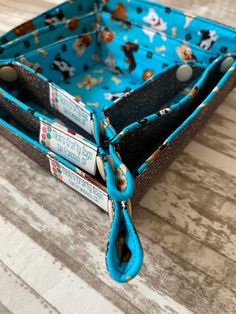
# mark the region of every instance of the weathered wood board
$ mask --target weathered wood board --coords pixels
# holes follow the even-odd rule
[[[4,139],[0,138],[1,155],[0,166],[0,314],[89,313],[189,313],[210,314],[236,313],[236,90],[234,90],[184,151],[176,160],[158,183],[153,186],[135,210],[135,221],[143,244],[145,255],[144,265],[139,276],[126,285],[115,284],[106,273],[104,255],[109,224],[107,216],[81,196],[56,180]],[[0,31],[3,32],[60,1],[56,0],[41,1],[37,0],[0,0]],[[166,4],[188,10],[194,14],[202,15],[236,27],[236,2],[232,0],[219,1],[201,0],[188,1],[164,0]]]

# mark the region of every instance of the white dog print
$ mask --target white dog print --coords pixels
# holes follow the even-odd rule
[[[216,32],[217,31],[211,30],[200,30],[197,34],[201,36],[200,42],[198,43],[198,47],[199,46],[204,49],[207,50],[211,49],[211,48],[215,42],[216,42],[219,37]]]
[[[153,8],[150,8],[149,11],[148,15],[143,18],[143,20],[147,23],[149,27],[151,27],[154,31],[148,29],[144,29],[144,33],[149,37],[151,43],[153,43],[153,41],[155,34],[155,30],[159,32],[163,32],[163,31],[167,30],[167,23],[163,21],[164,20],[160,18]],[[166,40],[166,34],[161,34],[163,40]]]

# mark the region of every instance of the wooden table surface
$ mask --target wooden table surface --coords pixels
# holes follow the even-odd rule
[[[104,255],[109,224],[108,217],[81,196],[55,179],[3,138],[0,139],[0,314],[85,313],[179,313],[183,314],[192,313],[236,313],[236,91],[234,90],[196,137],[180,155],[158,183],[153,186],[135,210],[135,221],[144,248],[145,256],[144,264],[139,276],[127,284],[121,285],[111,280],[106,271]],[[192,13],[205,16],[236,27],[236,2],[232,0],[196,0],[192,1],[165,0],[164,3],[188,10]],[[0,31],[5,31],[60,1],[56,0],[0,0]]]

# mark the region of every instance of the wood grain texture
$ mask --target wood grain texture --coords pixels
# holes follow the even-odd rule
[[[108,217],[81,196],[56,180],[4,139],[0,138],[1,155],[0,166],[0,313],[4,314],[85,313],[188,313],[211,314],[236,313],[236,149],[236,91],[235,89],[189,145],[179,156],[160,180],[148,192],[135,210],[135,222],[142,241],[145,254],[144,264],[140,275],[126,285],[121,285],[112,281],[106,273],[104,253],[109,225]],[[42,1],[38,0],[6,1],[0,0],[0,31],[5,31],[31,17],[59,1],[53,0]],[[220,1],[200,0],[187,1],[166,0],[162,3],[174,6],[235,26],[236,4],[231,0]]]

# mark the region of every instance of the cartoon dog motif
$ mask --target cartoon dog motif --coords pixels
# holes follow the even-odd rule
[[[78,26],[79,25],[78,18],[73,18],[67,21],[67,27],[70,31],[74,31]]]
[[[217,31],[211,30],[200,30],[197,34],[201,36],[200,42],[198,44],[202,49],[209,50],[217,40],[219,37],[216,32]]]
[[[123,73],[121,69],[117,66],[114,58],[111,51],[110,50],[108,56],[105,60],[105,63],[109,69],[112,73],[118,75],[122,75]]]
[[[160,18],[153,8],[150,8],[149,11],[148,15],[143,18],[144,22],[145,22],[149,25],[148,26],[152,28],[154,30],[143,29],[144,33],[149,37],[151,43],[153,43],[153,40],[155,35],[155,31],[159,32],[163,32],[167,30],[167,23],[163,21],[164,20]],[[163,40],[166,40],[166,36],[165,34],[161,34]]]
[[[128,42],[122,46],[122,49],[125,54],[126,58],[126,62],[130,65],[129,66],[127,70],[129,72],[130,72],[134,71],[136,67],[136,62],[134,56],[134,52],[137,52],[139,48],[139,45],[135,43],[129,42]]]
[[[63,81],[65,81],[67,80],[74,75],[75,71],[75,68],[71,66],[71,64],[67,61],[63,59],[62,59],[60,54],[57,54],[53,62],[50,66],[51,69],[57,71],[58,71],[62,74],[63,78]]]
[[[76,95],[75,97],[74,95],[74,99],[78,102],[80,103],[81,101],[82,103],[82,99],[80,95]]]
[[[104,43],[109,43],[113,41],[114,40],[115,34],[112,30],[107,27],[106,27],[102,29],[100,33],[100,37]]]
[[[154,74],[154,71],[152,70],[144,70],[142,75],[142,79],[145,81],[146,81],[152,78]]]
[[[171,113],[171,109],[170,108],[166,108],[159,111],[159,116],[163,116],[169,113],[170,111]]]
[[[126,88],[125,90],[121,92],[109,93],[105,93],[104,95],[106,100],[113,101],[117,101],[117,100],[126,96],[130,94],[133,91],[129,88]]]
[[[37,46],[40,42],[39,34],[38,30],[36,30],[32,32],[32,34],[34,37],[34,42]]]
[[[89,90],[96,85],[102,82],[103,81],[103,77],[95,78],[90,75],[85,75],[84,79],[76,85],[80,88],[84,87],[85,85],[86,90]]]
[[[128,30],[131,27],[131,23],[128,21],[127,16],[127,10],[125,6],[120,2],[118,2],[115,9],[111,11],[111,20],[117,20],[121,22],[120,26],[126,26]]]
[[[64,14],[61,9],[57,9],[56,11],[57,13],[53,15],[53,14],[48,13],[44,13],[43,15],[45,22],[46,25],[50,25],[55,23],[65,21],[66,19],[64,15]]]
[[[38,63],[34,63],[25,58],[26,57],[21,56],[20,58],[20,62],[31,68],[37,72],[38,73],[42,73],[42,69],[40,64]]]
[[[32,21],[28,21],[24,23],[19,26],[14,28],[13,31],[16,35],[17,36],[19,37],[25,35],[27,33],[31,32],[35,30],[35,27]]]
[[[176,50],[179,56],[182,61],[196,61],[197,59],[193,53],[191,48],[188,46],[184,44],[180,45],[182,46],[177,47],[177,49]]]
[[[87,34],[83,34],[77,38],[73,44],[73,48],[76,52],[78,56],[81,56],[89,45],[90,45],[92,41],[92,37],[91,36]]]

